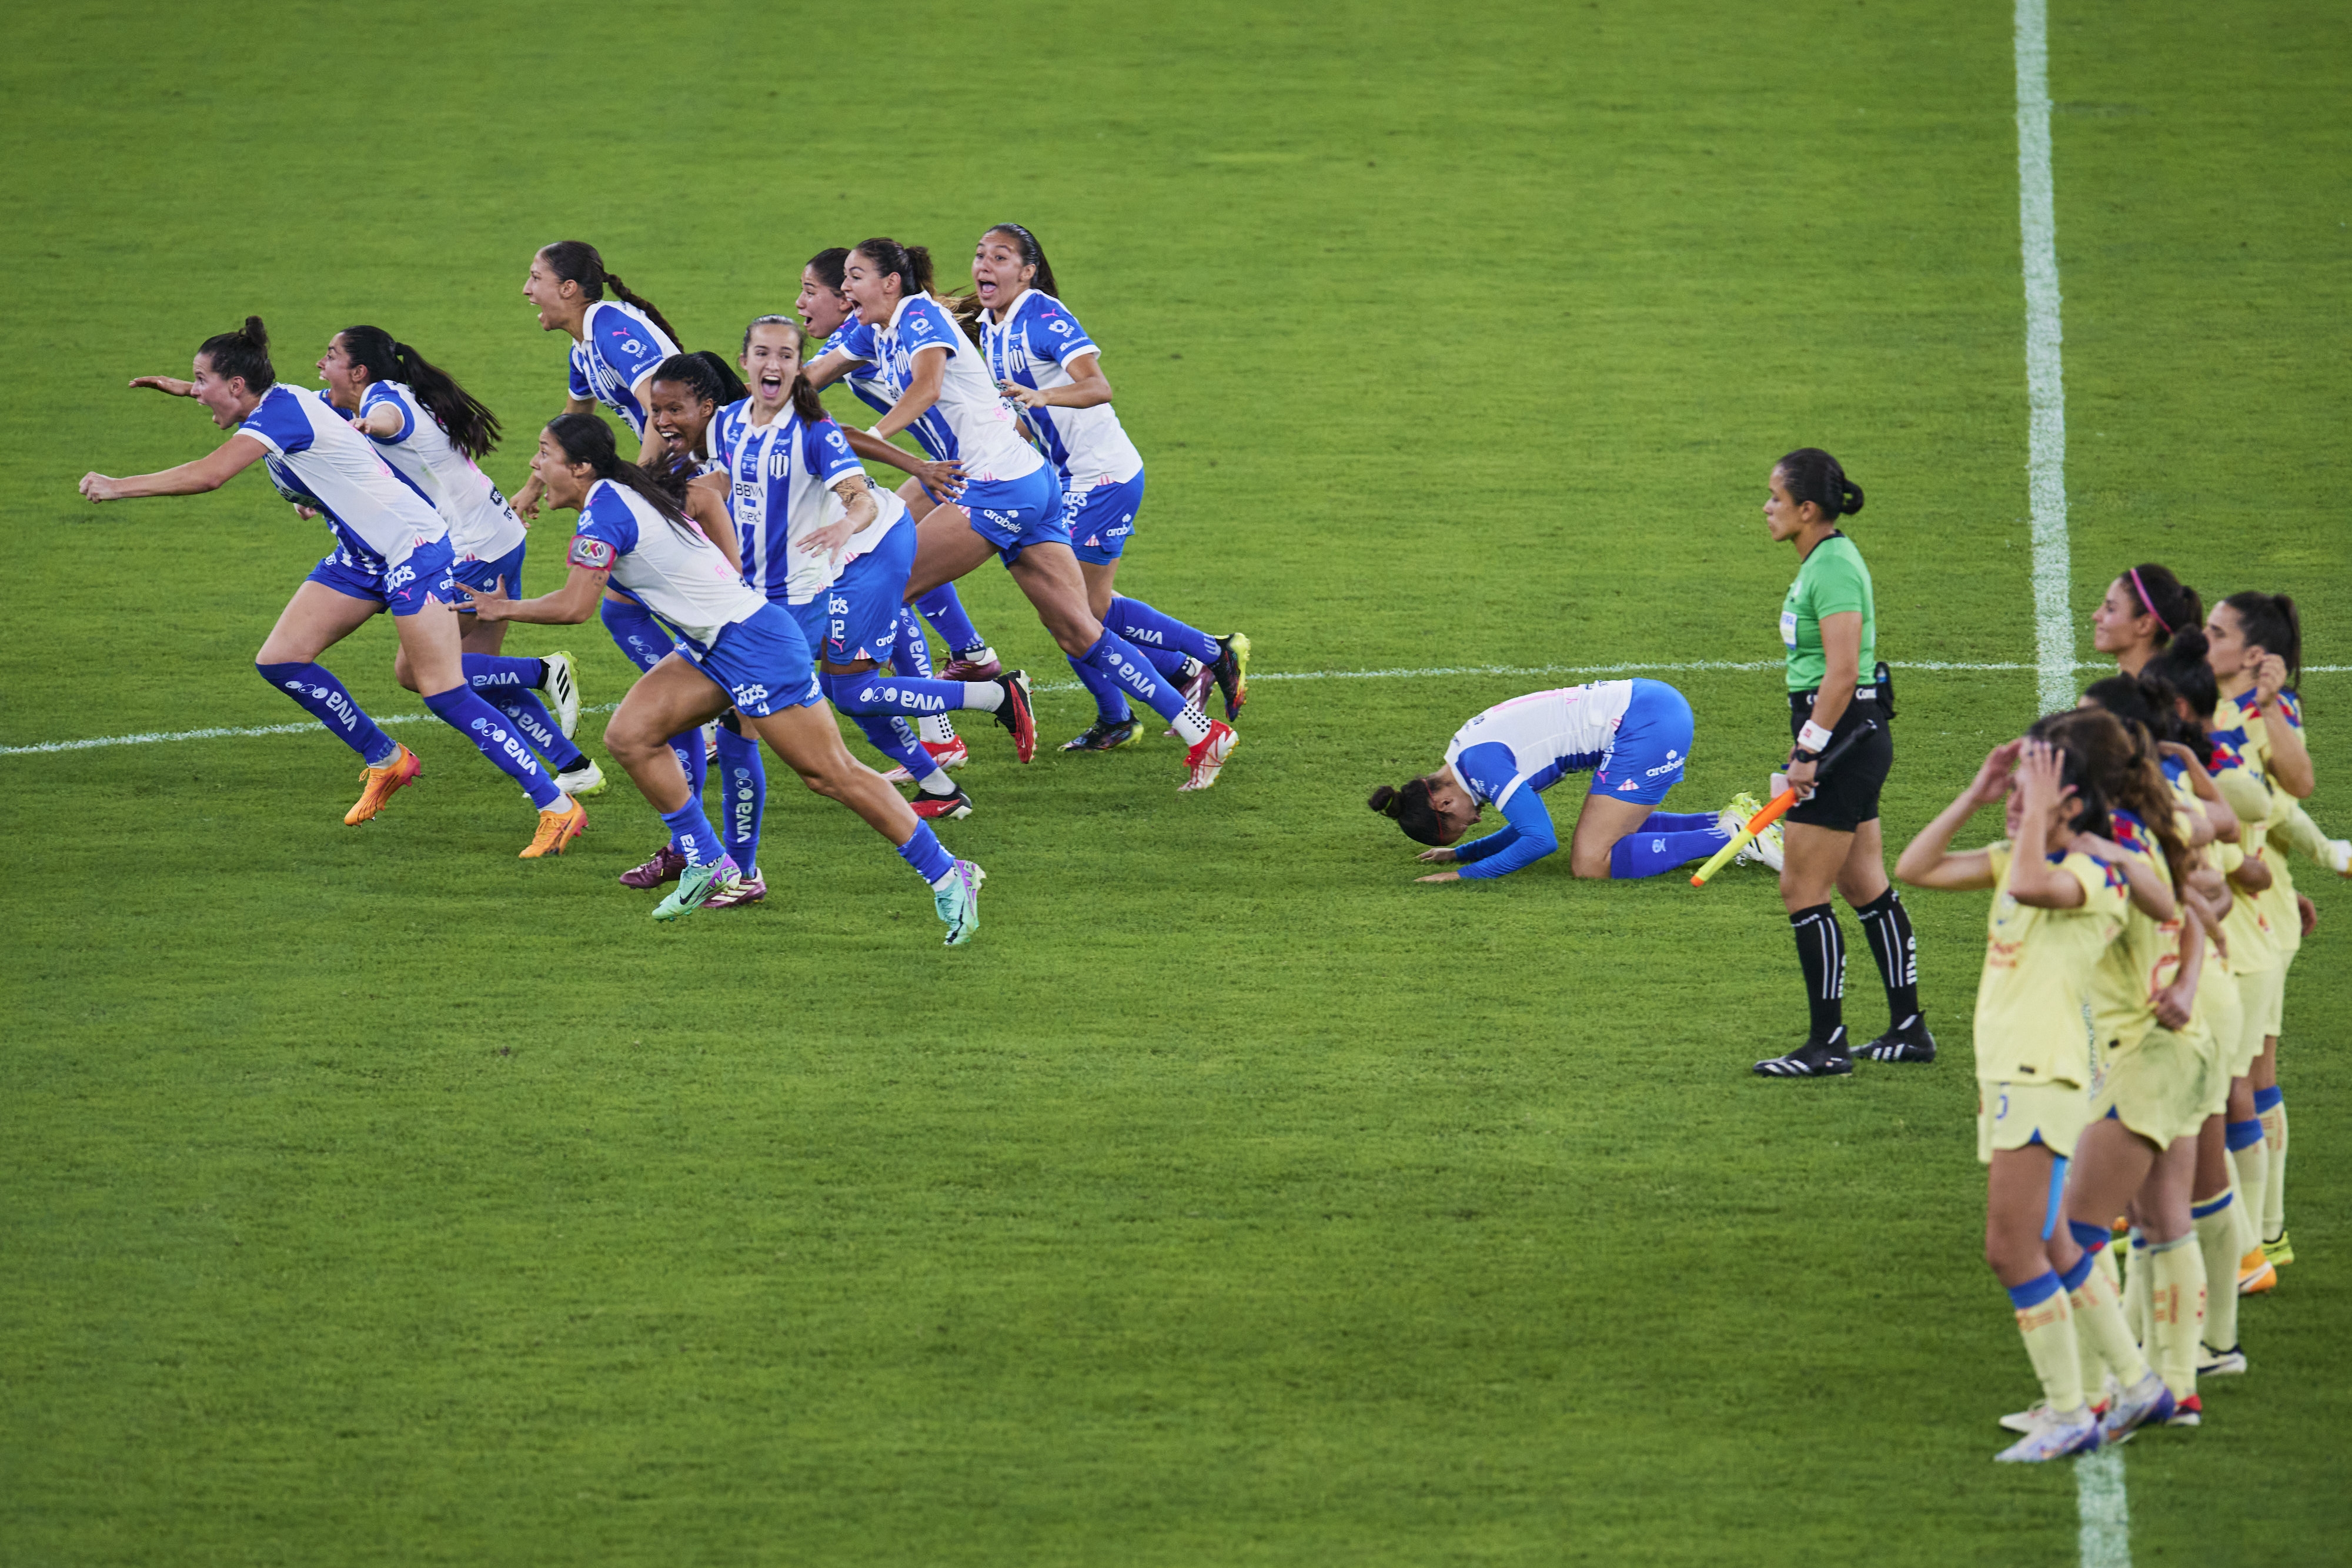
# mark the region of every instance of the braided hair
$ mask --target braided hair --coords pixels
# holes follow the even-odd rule
[[[1811,501],[1826,521],[1859,513],[1864,506],[1863,488],[1850,480],[1837,459],[1824,450],[1811,447],[1795,450],[1780,458],[1775,466],[1791,499],[1800,505]]]

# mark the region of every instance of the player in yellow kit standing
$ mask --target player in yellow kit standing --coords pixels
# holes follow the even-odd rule
[[[2046,740],[2031,737],[1995,748],[1961,795],[1908,844],[1897,862],[1896,877],[1916,886],[1993,890],[1975,1019],[1979,1159],[1989,1166],[1985,1256],[2013,1302],[2017,1324],[2043,1392],[2044,1418],[1996,1458],[2011,1463],[2046,1460],[2098,1448],[2104,1433],[2086,1396],[2068,1280],[2088,1259],[2060,1220],[2066,1166],[2086,1125],[2098,1083],[2091,999],[2094,974],[2122,926],[2127,900],[2123,873],[2071,846],[2079,831],[2105,824],[2103,806],[2088,789],[2084,758]],[[2004,798],[2010,838],[1972,852],[1953,853],[1950,840],[1977,810]],[[2101,1297],[2092,1306],[2120,1317],[2119,1310]]]

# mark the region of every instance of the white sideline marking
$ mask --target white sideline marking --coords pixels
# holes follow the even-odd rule
[[[1496,665],[1257,673],[1251,682],[1396,679],[1475,675],[1598,675],[1716,672],[1751,673],[1782,670],[1782,660],[1748,662],[1711,661],[1594,665]],[[176,732],[151,732],[0,747],[0,756],[53,754],[119,746],[163,744],[209,739],[327,733],[316,721],[268,726],[205,727]],[[2013,673],[2035,670],[2036,665],[2014,662],[1917,662],[1894,665],[1900,672]],[[380,727],[424,722],[435,716],[428,712],[371,716]],[[1036,684],[1034,691],[1058,693],[1081,690],[1080,683],[1074,681]],[[2352,673],[2352,665],[2305,665],[2302,674]],[[2075,664],[2075,670],[2112,670],[2106,660]],[[583,706],[583,713],[611,713],[618,704]]]
[[[2074,706],[2074,632],[2069,605],[2070,559],[2064,481],[2065,438],[2060,293],[2055,249],[2050,102],[2047,81],[2046,0],[2016,0],[2014,41],[2021,256],[2025,300],[2025,355],[2031,411],[2029,468],[2039,708],[2046,713]]]
[[[2111,1446],[2074,1462],[2078,1496],[2080,1560],[2084,1568],[2129,1568],[2128,1516],[2123,1449]]]

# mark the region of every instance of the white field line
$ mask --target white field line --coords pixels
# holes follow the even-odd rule
[[[2029,483],[2040,711],[2053,712],[2073,704],[2074,629],[2068,602],[2070,566],[2064,478],[2065,440],[2060,291],[2055,251],[2050,104],[2047,81],[2046,0],[2016,0],[2014,41],[2021,256],[2025,302],[2025,354],[2030,405]]]
[[[2082,1568],[2130,1568],[2129,1525],[2123,1449],[2112,1446],[2075,1461],[2079,1521],[2078,1541]]]
[[[1269,671],[1252,674],[1251,682],[1402,679],[1467,676],[1617,675],[1721,672],[1753,673],[1782,670],[1782,660],[1744,662],[1718,661],[1592,665],[1489,665],[1289,672]],[[152,745],[216,739],[326,733],[322,726],[311,721],[271,726],[205,727],[173,732],[150,732],[0,747],[0,757],[60,753],[121,746]],[[1954,662],[1924,661],[1894,666],[1904,672],[1954,673],[2016,673],[2035,670],[2036,665],[2014,662]],[[371,716],[380,727],[425,722],[434,716],[428,712]],[[1037,683],[1037,692],[1064,693],[1083,689],[1076,681]],[[2302,674],[2352,673],[2352,665],[2306,665]],[[2110,663],[2100,661],[2076,664],[2075,670],[2112,670]],[[618,704],[584,706],[583,713],[610,713]]]

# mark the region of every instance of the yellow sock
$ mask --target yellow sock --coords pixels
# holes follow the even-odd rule
[[[2203,1343],[2215,1351],[2226,1351],[2237,1346],[2237,1310],[2239,1299],[2235,1288],[2239,1261],[2243,1254],[2234,1196],[2227,1192],[2193,1207],[2195,1235],[2207,1282]]]
[[[2150,1247],[2135,1264],[2135,1275],[2148,1275],[2150,1333],[2148,1346],[2154,1365],[2177,1400],[2195,1395],[2198,1347],[2204,1322],[2207,1292],[2205,1256],[2193,1235]]]
[[[2265,1134],[2263,1148],[2267,1156],[2264,1195],[2261,1228],[2263,1240],[2273,1241],[2284,1236],[2284,1180],[2287,1152],[2287,1116],[2283,1100],[2262,1116]]]
[[[2085,1405],[2081,1361],[2067,1294],[2053,1271],[2027,1285],[2010,1289],[2016,1322],[2051,1412],[2071,1417],[2083,1410]]]
[[[2240,1228],[2247,1239],[2241,1254],[2258,1249],[2261,1239],[2260,1229],[2267,1186],[2268,1156],[2264,1144],[2257,1143],[2231,1154],[2239,1196]]]
[[[2125,1286],[2122,1293],[2126,1326],[2143,1346],[2152,1346],[2150,1322],[2152,1308],[2152,1271],[2147,1248],[2136,1229],[2131,1233],[2129,1266],[2125,1274]]]
[[[2122,1297],[2124,1284],[2120,1260],[2116,1253],[2123,1238],[2117,1238],[2096,1253],[2095,1266],[2106,1281],[2118,1300]]]
[[[2123,1388],[2129,1389],[2147,1375],[2149,1367],[2125,1321],[2119,1296],[2094,1260],[2079,1284],[2067,1292],[2080,1349],[2078,1355],[2084,1391],[2095,1397],[2102,1392],[2100,1368],[2112,1373]]]

